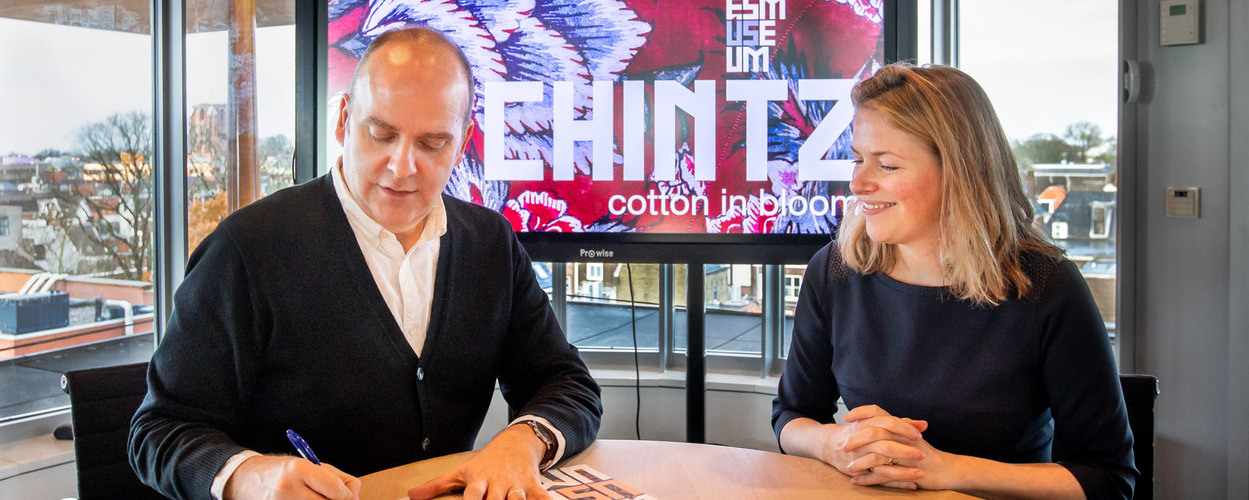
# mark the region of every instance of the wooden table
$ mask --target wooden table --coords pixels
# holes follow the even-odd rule
[[[973,497],[950,491],[909,491],[890,488],[852,485],[848,476],[819,461],[786,455],[739,448],[675,442],[616,440],[598,440],[582,453],[561,462],[560,466],[586,464],[660,500],[807,499],[921,498],[928,499],[965,499]],[[394,500],[405,498],[407,490],[437,476],[472,456],[474,452],[466,452],[409,464],[364,476],[361,500]],[[440,498],[462,498],[457,494]]]

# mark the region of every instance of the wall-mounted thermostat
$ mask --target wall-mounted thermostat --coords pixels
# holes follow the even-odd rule
[[[1161,0],[1160,37],[1160,45],[1165,46],[1176,45],[1195,44],[1200,42],[1199,0]]]
[[[1168,187],[1166,190],[1165,211],[1166,217],[1179,218],[1200,218],[1200,188],[1193,187],[1183,188]]]

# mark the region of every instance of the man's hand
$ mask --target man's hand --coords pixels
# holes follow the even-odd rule
[[[511,425],[503,430],[473,457],[451,470],[409,491],[408,496],[415,500],[425,500],[462,488],[465,500],[549,500],[549,496],[539,485],[539,463],[546,449],[544,444],[527,425]]]
[[[328,464],[317,465],[302,458],[260,455],[245,459],[229,478],[224,488],[223,497],[227,500],[270,499],[309,499],[358,500],[361,484],[359,479],[347,474]]]

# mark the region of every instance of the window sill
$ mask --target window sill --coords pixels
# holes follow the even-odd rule
[[[779,376],[762,377],[752,374],[715,373],[707,373],[706,388],[710,391],[752,393],[776,396]],[[674,370],[660,371],[642,368],[638,382],[642,387],[685,389],[685,372]],[[636,376],[633,369],[607,369],[590,367],[591,374],[602,387],[634,387]]]
[[[72,441],[57,440],[50,434],[43,435],[8,443],[0,444],[0,481],[19,475],[55,466],[73,462],[75,457]]]

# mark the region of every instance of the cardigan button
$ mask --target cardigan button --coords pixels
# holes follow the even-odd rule
[[[423,439],[421,443],[422,449],[424,451],[428,451],[429,448],[431,443],[430,439],[428,437]]]
[[[418,367],[416,373],[416,374],[418,381],[423,381],[424,376],[424,372],[422,367]]]

